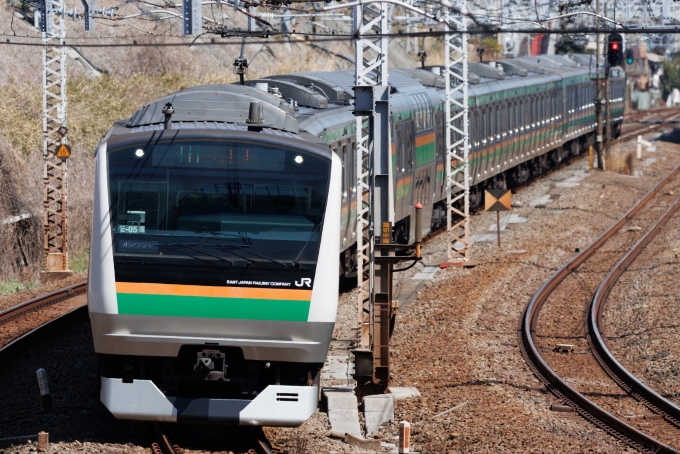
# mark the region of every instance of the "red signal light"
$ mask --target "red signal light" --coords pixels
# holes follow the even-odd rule
[[[615,42],[612,42],[611,45],[611,49],[615,51],[617,51],[619,48],[619,43]]]

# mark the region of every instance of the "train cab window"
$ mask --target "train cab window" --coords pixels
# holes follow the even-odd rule
[[[199,285],[215,273],[213,269],[228,266],[248,266],[257,262],[264,266],[282,262],[315,264],[318,254],[323,216],[328,193],[331,162],[329,158],[298,147],[284,148],[265,143],[199,139],[186,139],[169,142],[165,141],[111,149],[107,154],[111,227],[116,278],[135,279],[149,278],[144,264],[150,253],[165,273],[171,273],[163,264],[176,270],[192,264],[204,271],[186,278],[188,284]],[[145,258],[134,258],[143,253]]]
[[[133,183],[125,182],[120,182],[120,192],[122,196],[119,202],[119,231],[135,233],[145,233],[146,229],[157,230],[159,226],[160,198],[160,194],[159,190],[151,189],[126,189],[126,186],[140,186]],[[150,186],[155,186],[152,182]]]

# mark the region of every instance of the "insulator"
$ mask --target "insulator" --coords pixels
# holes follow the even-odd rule
[[[263,20],[268,22],[272,22],[274,19],[275,13],[273,12],[263,12],[258,14],[258,17]]]

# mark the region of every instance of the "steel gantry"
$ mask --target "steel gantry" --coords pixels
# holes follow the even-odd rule
[[[45,270],[51,272],[68,271],[67,214],[67,160],[57,156],[57,152],[61,145],[67,143],[66,114],[66,54],[65,43],[66,33],[64,15],[64,0],[42,0],[40,4],[40,20],[43,48],[42,56],[43,66],[43,152],[44,168],[43,172],[44,238]]]
[[[449,261],[470,261],[469,192],[470,179],[468,158],[469,154],[468,73],[467,24],[465,0],[458,0],[455,5],[459,11],[448,9],[445,14],[450,33],[445,36],[445,63],[446,97],[445,109],[446,121],[446,167],[447,195],[447,248]]]

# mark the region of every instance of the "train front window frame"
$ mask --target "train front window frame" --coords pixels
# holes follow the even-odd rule
[[[304,151],[270,145],[237,141],[192,139],[188,140],[155,143],[146,147],[130,146],[110,151],[107,155],[111,227],[114,257],[153,256],[161,260],[173,258],[217,265],[240,263],[315,263],[318,255],[330,178],[330,160]]]

